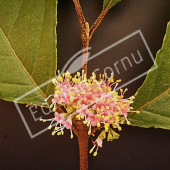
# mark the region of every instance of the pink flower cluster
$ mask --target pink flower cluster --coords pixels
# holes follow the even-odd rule
[[[53,136],[56,132],[59,135],[64,133],[63,130],[65,128],[70,129],[71,133],[71,139],[73,136],[72,131],[71,126],[72,128],[72,119],[75,118],[79,120],[83,119],[83,123],[87,125],[89,128],[88,134],[90,135],[92,131],[91,132],[92,127],[97,126],[97,128],[104,127],[107,133],[111,125],[115,128],[121,129],[120,124],[124,123],[126,119],[127,124],[131,123],[127,120],[128,112],[132,112],[130,105],[133,101],[134,97],[133,96],[127,99],[123,99],[126,88],[124,92],[121,88],[120,90],[120,94],[117,92],[115,90],[118,84],[121,80],[114,81],[112,74],[108,79],[106,75],[99,75],[99,80],[96,80],[96,76],[94,72],[88,80],[85,73],[84,75],[83,71],[81,76],[79,71],[73,78],[68,71],[61,76],[60,75],[52,81],[55,85],[55,91],[54,96],[52,100],[52,105],[49,107],[53,108],[54,114],[54,118],[49,120],[52,121],[48,129],[50,129],[53,122],[56,121],[56,125],[55,130],[52,132]],[[60,113],[60,114],[56,112],[57,106],[58,104],[65,107],[66,113]],[[48,120],[42,120],[47,122]]]

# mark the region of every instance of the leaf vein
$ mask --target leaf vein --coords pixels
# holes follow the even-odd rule
[[[18,13],[16,16],[14,23],[11,28],[11,31],[10,29],[8,36],[8,40],[10,37],[10,35],[13,29],[19,15],[21,8],[23,4],[24,0],[22,0],[22,2],[19,8]]]
[[[156,100],[161,97],[169,91],[170,91],[170,88],[169,88],[163,93],[162,93],[158,96],[145,104],[136,110],[141,110],[142,109],[148,105]]]
[[[14,56],[17,60],[25,72],[29,78],[38,89],[42,95],[46,98],[47,97],[44,93],[35,82],[24,66],[20,60],[17,56],[9,42],[7,37],[5,35],[2,29],[0,27],[0,29],[2,32],[9,46],[10,47],[12,52],[13,52]]]
[[[32,75],[35,68],[35,66],[38,54],[40,50],[41,43],[41,39],[42,35],[44,22],[45,16],[45,11],[44,13],[42,25],[42,28],[40,36],[40,40],[38,49],[36,55],[35,62],[34,60],[34,65],[31,72],[30,71],[30,75]],[[46,2],[46,1],[45,0],[45,2]]]

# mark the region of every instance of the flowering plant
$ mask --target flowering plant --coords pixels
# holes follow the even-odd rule
[[[166,34],[162,48],[157,54],[154,66],[149,72],[144,83],[134,96],[127,98],[124,95],[127,90],[119,89],[118,83],[122,80],[114,80],[113,73],[108,78],[107,74],[97,75],[93,72],[91,77],[86,76],[90,73],[87,71],[89,53],[88,53],[90,41],[95,31],[98,27],[109,10],[121,0],[103,0],[103,7],[101,13],[94,23],[90,27],[84,16],[79,0],[73,0],[80,24],[83,49],[82,52],[82,73],[78,72],[76,75],[72,75],[68,72],[62,73],[58,72],[58,76],[56,77],[57,64],[56,41],[56,30],[57,0],[22,1],[18,0],[0,0],[0,44],[0,99],[14,102],[19,113],[31,138],[44,131],[39,131],[36,135],[32,135],[27,123],[17,103],[24,104],[28,104],[30,112],[32,106],[41,106],[43,111],[44,105],[44,99],[50,103],[50,107],[54,115],[51,119],[40,119],[41,115],[37,120],[31,111],[34,121],[40,120],[44,122],[48,121],[51,122],[48,128],[53,129],[52,134],[63,135],[65,129],[70,130],[70,137],[73,138],[73,133],[77,136],[79,144],[80,158],[80,170],[88,170],[88,154],[89,152],[96,156],[99,148],[103,147],[103,141],[106,137],[108,142],[119,138],[118,130],[121,131],[121,124],[125,124],[148,128],[153,127],[157,128],[170,129],[170,107],[169,103],[170,99],[170,71],[169,67],[170,59],[170,22],[168,25]],[[98,135],[93,142],[93,146],[89,151],[88,146],[89,138],[96,135],[96,130]],[[146,3],[154,4],[152,1]],[[141,113],[140,115],[131,113]],[[49,79],[52,79],[53,85]],[[147,2],[139,2],[144,4]],[[154,42],[153,38],[150,42]],[[145,75],[143,74],[137,77]],[[134,59],[133,53],[132,58]]]

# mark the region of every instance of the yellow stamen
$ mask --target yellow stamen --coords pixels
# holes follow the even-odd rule
[[[71,90],[70,93],[72,96],[75,96],[75,92],[74,94]]]
[[[74,99],[72,98],[74,97],[70,97],[70,102],[73,102]]]
[[[116,116],[115,121],[117,124],[119,122],[119,118],[120,117]]]
[[[130,125],[131,124],[130,121],[127,121],[127,125]]]
[[[57,78],[57,82],[58,81],[62,82],[63,80],[64,79],[60,76],[58,76]]]
[[[88,152],[91,154],[93,152],[94,148],[93,148]]]
[[[119,114],[119,112],[114,113],[115,116],[118,116]]]
[[[140,114],[140,111],[136,111],[137,114]]]
[[[86,119],[85,121],[83,121],[84,124],[88,124],[87,123]]]
[[[97,125],[98,129],[100,127],[100,123],[98,121]]]
[[[77,76],[80,76],[80,72],[77,72]]]
[[[56,132],[58,129],[59,131],[59,127],[55,127]]]
[[[54,113],[56,110],[56,108],[53,108]]]
[[[57,135],[61,135],[61,132],[58,132]]]
[[[98,116],[96,117],[101,118],[101,115],[99,114],[96,115]]]
[[[108,120],[111,118],[108,116],[106,116],[105,119]]]
[[[67,78],[70,78],[70,73],[67,71],[65,74],[66,79]]]
[[[76,117],[79,121],[81,117],[80,116],[80,115],[77,115]]]
[[[109,106],[106,106],[106,109],[109,110]]]
[[[119,83],[120,81],[121,83],[121,79],[115,81]]]
[[[118,129],[120,131],[123,129],[119,126]]]
[[[55,88],[55,90],[58,90],[60,87],[58,84]]]
[[[53,135],[55,135],[55,131],[53,131],[51,135],[55,136]]]
[[[55,94],[62,94],[62,91],[55,91]]]
[[[97,156],[97,152],[94,152],[93,156]]]

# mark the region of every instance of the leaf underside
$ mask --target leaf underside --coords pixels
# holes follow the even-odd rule
[[[131,121],[132,125],[142,127],[148,128],[151,127],[157,128],[170,129],[170,23],[169,21],[167,28],[166,34],[164,39],[162,48],[158,52],[156,58],[156,63],[158,67],[158,68],[153,71],[149,72],[144,83],[143,84],[136,94],[136,98],[133,105],[134,109],[135,110],[139,110],[142,112],[138,115],[134,114],[129,117],[130,122]],[[154,66],[152,68],[156,66],[154,64]]]
[[[57,68],[56,57],[56,10],[57,4],[56,0],[53,1],[49,0],[12,0],[0,0],[0,67],[0,98],[8,101],[12,101],[52,78],[56,75],[56,66]],[[48,84],[39,89],[29,93],[22,98],[17,101],[19,103],[24,103],[40,105],[44,102],[44,98],[55,91],[52,83],[48,83]]]
[[[104,0],[103,3],[103,9],[107,9],[106,8],[109,4],[109,9],[121,1],[122,0]],[[111,3],[111,1],[112,1],[112,2]]]

